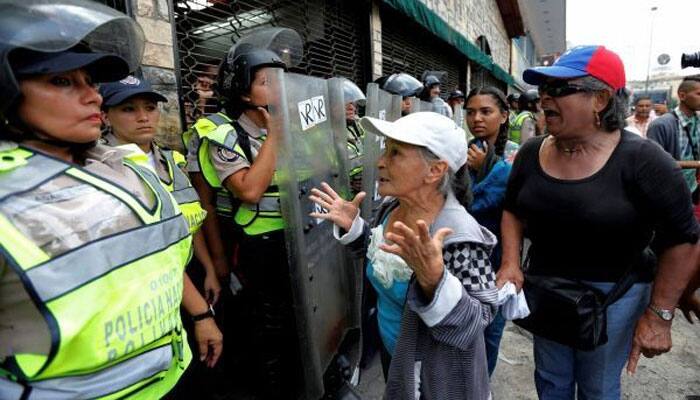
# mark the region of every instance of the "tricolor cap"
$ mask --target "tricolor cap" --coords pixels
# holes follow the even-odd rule
[[[578,46],[568,50],[557,59],[553,65],[530,68],[524,71],[523,80],[527,83],[534,85],[539,85],[548,78],[569,79],[587,76],[591,76],[605,83],[616,90],[620,89],[625,87],[626,81],[624,66],[622,61],[618,55],[602,46]]]

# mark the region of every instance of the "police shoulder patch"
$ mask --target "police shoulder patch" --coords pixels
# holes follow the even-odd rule
[[[234,151],[227,149],[223,147],[218,147],[217,150],[217,155],[222,161],[231,162],[235,161],[241,157]]]

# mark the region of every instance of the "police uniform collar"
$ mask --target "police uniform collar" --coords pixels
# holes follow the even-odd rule
[[[267,135],[266,129],[260,128],[244,113],[238,118],[238,122],[245,131],[252,137],[256,139]]]
[[[167,161],[162,153],[162,150],[154,143],[151,147],[153,154],[154,160],[156,160],[156,172],[160,179],[169,182],[170,178],[168,171],[166,167]],[[124,145],[119,140],[112,132],[108,132],[100,139],[100,143],[101,143],[107,146],[116,147]]]

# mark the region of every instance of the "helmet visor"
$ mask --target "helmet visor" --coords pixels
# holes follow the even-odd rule
[[[128,64],[131,71],[135,70],[140,64],[144,48],[144,37],[142,29],[133,19],[111,8],[93,1],[81,0],[0,0],[0,40],[5,46],[22,48],[43,52],[58,52],[69,49],[79,44],[87,45],[92,52],[110,53],[122,57]]]

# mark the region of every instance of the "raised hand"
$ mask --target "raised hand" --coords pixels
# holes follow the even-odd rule
[[[358,214],[360,205],[365,196],[365,192],[360,192],[354,197],[352,201],[346,201],[341,197],[326,183],[322,181],[320,189],[316,188],[312,189],[309,199],[329,212],[321,213],[315,212],[310,214],[311,217],[329,220],[343,229],[348,231],[352,225],[352,223]]]
[[[444,263],[442,250],[444,238],[453,232],[450,228],[439,229],[431,239],[428,226],[422,219],[416,222],[418,233],[400,221],[393,224],[394,232],[389,232],[385,235],[387,240],[394,244],[381,244],[380,248],[385,251],[400,256],[414,272],[417,280],[427,298],[431,298],[444,272]]]

